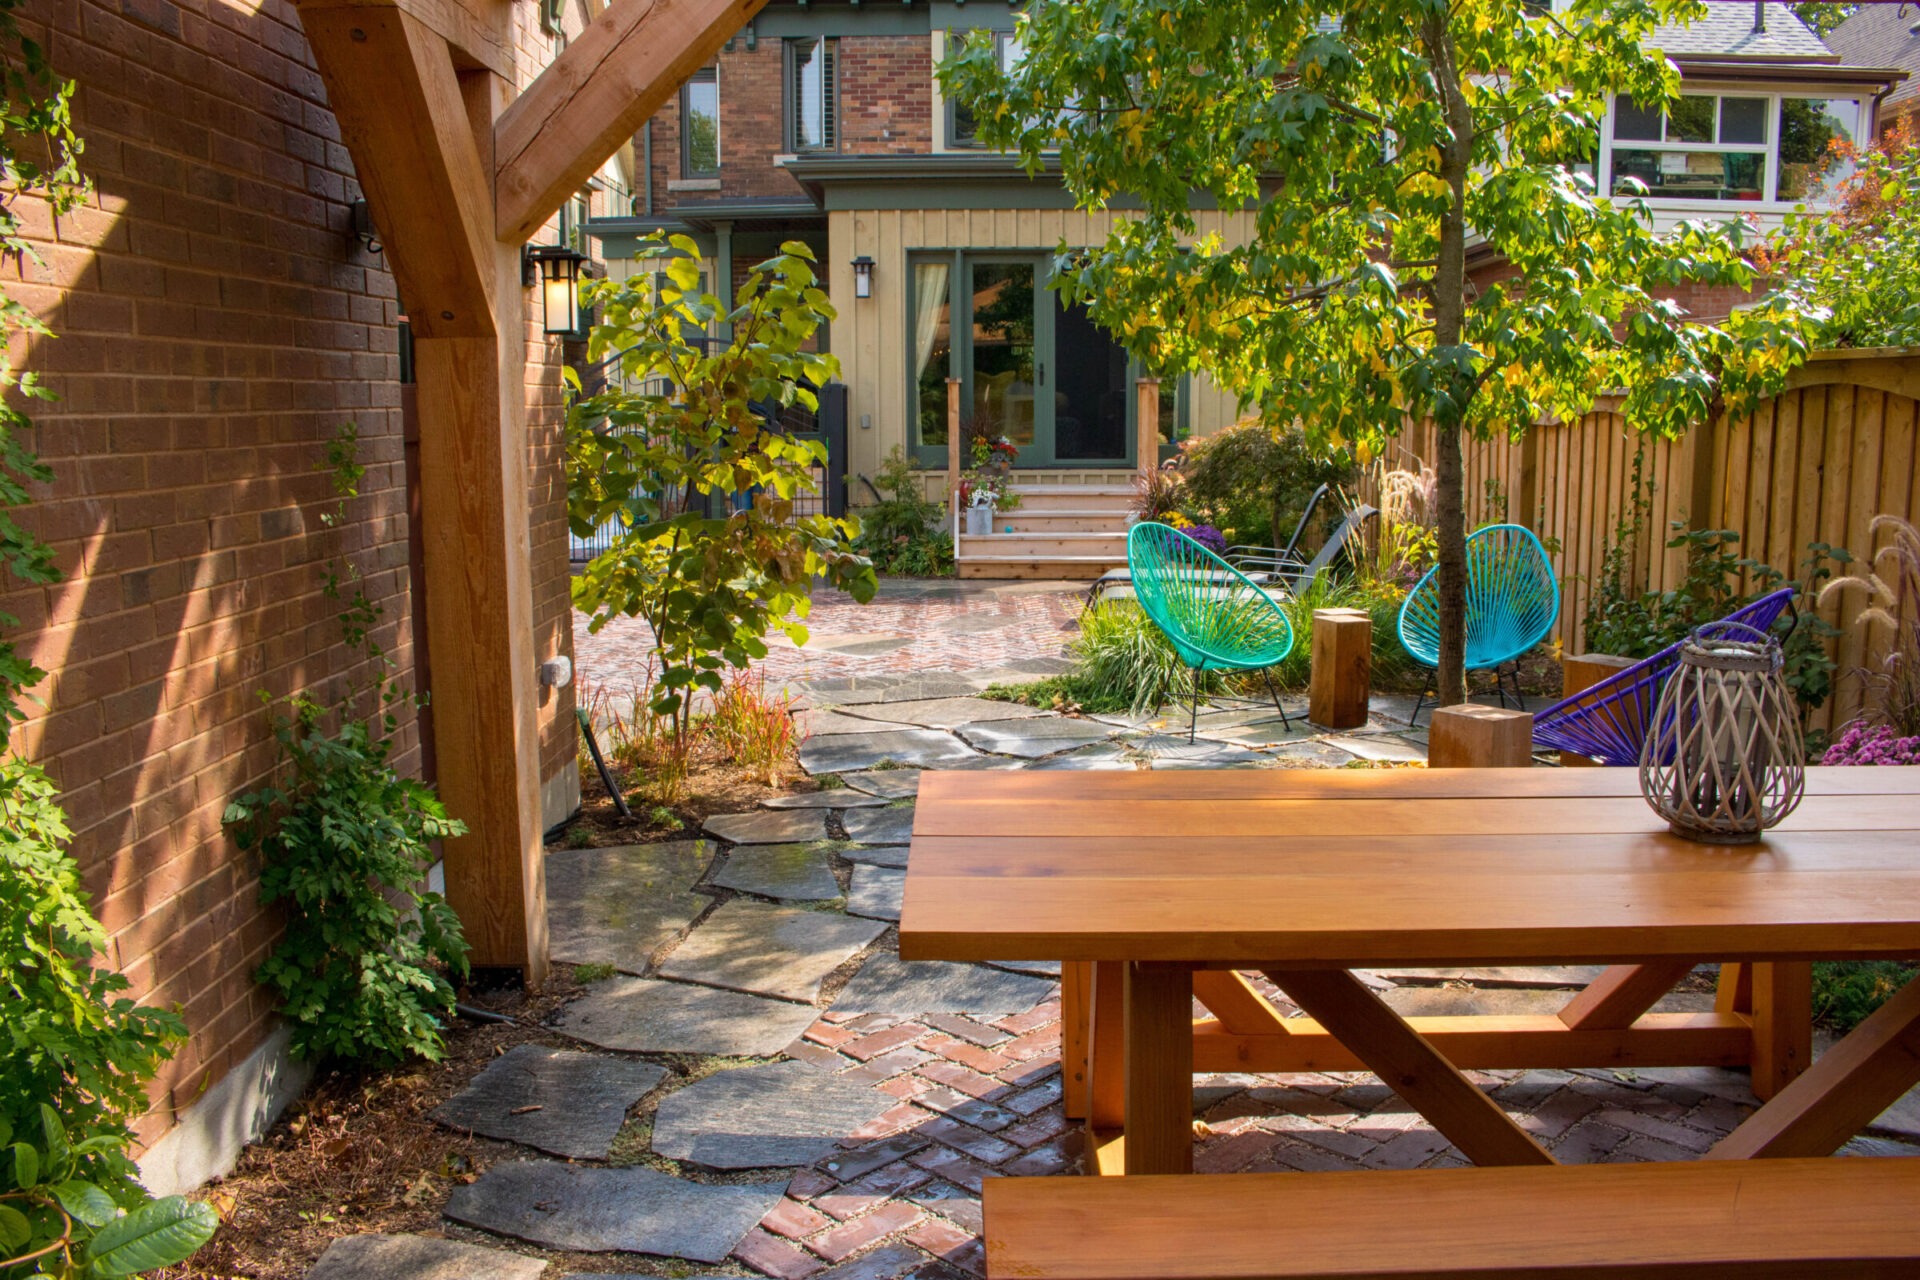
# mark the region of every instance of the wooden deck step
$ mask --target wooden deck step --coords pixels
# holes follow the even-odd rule
[[[978,558],[1006,557],[1103,556],[1118,564],[1126,563],[1126,535],[1118,532],[1001,532],[996,525],[996,532],[984,535],[962,534],[958,553],[962,560]]]
[[[1116,563],[1112,556],[1067,556],[1029,557],[997,555],[956,561],[957,576],[961,578],[1073,580],[1091,581]]]
[[[1896,1277],[1920,1273],[1920,1159],[1821,1158],[1673,1163],[1146,1177],[991,1178],[983,1186],[988,1280],[1382,1280],[1417,1277],[1664,1278]]]
[[[1124,525],[1124,515],[1133,497],[1131,487],[1101,486],[1032,486],[1015,484],[1012,490],[1020,496],[1022,511],[1110,510],[1121,512],[1120,522]]]

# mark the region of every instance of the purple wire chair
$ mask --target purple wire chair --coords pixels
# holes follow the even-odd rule
[[[1652,712],[1666,678],[1678,664],[1681,642],[1676,643],[1535,715],[1533,739],[1536,748],[1554,748],[1593,758],[1608,766],[1636,766]],[[1746,627],[1765,633],[1790,605],[1797,589],[1789,587],[1772,592],[1699,629],[1708,638],[1727,627]]]

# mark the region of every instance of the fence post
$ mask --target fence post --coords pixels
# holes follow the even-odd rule
[[[961,380],[950,377],[946,380],[947,394],[948,497],[950,510],[958,511],[962,465],[962,447],[960,421],[960,396]]]
[[[1540,432],[1546,428],[1537,423],[1523,435],[1520,444],[1519,475],[1517,492],[1513,497],[1517,507],[1509,513],[1508,520],[1528,527],[1538,534],[1539,506],[1539,478]]]
[[[1137,441],[1136,446],[1136,464],[1142,470],[1158,465],[1159,458],[1160,431],[1159,426],[1159,378],[1143,377],[1136,380],[1137,407],[1136,418]]]

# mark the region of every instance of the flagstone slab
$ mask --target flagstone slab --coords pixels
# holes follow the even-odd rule
[[[912,804],[847,813],[842,821],[848,836],[854,842],[866,844],[898,844],[910,842],[915,814]]]
[[[1060,975],[1062,964],[1058,961],[991,961],[987,963],[994,967],[1030,975],[1057,979]]]
[[[555,1249],[585,1252],[632,1252],[705,1263],[719,1263],[783,1197],[783,1184],[702,1184],[643,1167],[601,1168],[541,1160],[498,1164],[473,1183],[455,1188],[444,1212],[448,1219]]]
[[[901,914],[906,870],[869,865],[855,866],[845,908],[849,914],[887,921],[899,921]]]
[[[843,708],[889,702],[899,702],[968,696],[978,691],[979,685],[973,680],[955,674],[936,674],[850,681],[847,688],[838,690],[816,689],[815,696],[820,703]]]
[[[1184,734],[1164,733],[1124,740],[1124,746],[1138,757],[1148,760],[1154,769],[1206,769],[1256,767],[1265,762],[1266,756],[1247,747],[1212,741],[1202,738],[1190,743]]]
[[[367,1234],[336,1238],[306,1274],[306,1280],[535,1280],[547,1270],[547,1261],[457,1241],[410,1235]]]
[[[1288,724],[1269,712],[1269,719],[1244,724],[1214,727],[1202,723],[1197,732],[1200,737],[1230,743],[1257,746],[1268,746],[1309,740],[1324,732],[1309,723],[1304,716],[1295,717]]]
[[[828,861],[835,842],[816,842],[742,846],[729,853],[723,866],[709,877],[709,884],[763,897],[793,900],[834,900],[842,894]]]
[[[968,723],[1043,717],[1054,714],[1046,710],[1018,703],[975,697],[944,698],[880,703],[861,710],[883,714],[887,719],[929,728],[952,729]]]
[[[779,810],[798,810],[815,809],[844,810],[862,808],[883,807],[890,802],[888,798],[870,794],[847,786],[822,791],[776,796],[761,801],[761,807]]]
[[[888,800],[916,797],[922,773],[917,769],[897,769],[846,774],[841,777],[849,786],[876,797]]]
[[[836,1013],[877,1013],[895,1015],[954,1013],[1002,1017],[1025,1012],[1053,995],[1056,984],[1043,978],[980,965],[932,961],[905,962],[890,954],[880,954],[868,961],[839,994],[832,1006]]]
[[[606,1159],[630,1107],[665,1079],[666,1069],[653,1064],[525,1043],[492,1060],[468,1086],[433,1111],[430,1116],[441,1125],[527,1146],[555,1155],[585,1159]]]
[[[674,950],[658,970],[663,976],[756,994],[808,1002],[816,1000],[823,979],[846,960],[869,945],[886,930],[884,925],[835,913],[736,900],[722,906]]]
[[[796,724],[804,734],[817,738],[856,733],[868,733],[880,730],[903,730],[917,727],[914,722],[895,719],[862,718],[829,708],[805,711],[794,717]]]
[[[610,964],[626,972],[643,972],[653,952],[682,931],[711,904],[711,898],[689,891],[707,871],[716,847],[706,840],[694,840],[593,849],[553,851],[546,856],[550,953],[555,961],[572,964]]]
[[[1440,985],[1465,982],[1476,987],[1559,989],[1586,986],[1605,972],[1605,966],[1556,965],[1550,966],[1444,967],[1438,968],[1392,968],[1369,970],[1374,974],[1397,985]]]
[[[776,844],[824,840],[828,837],[826,813],[816,809],[762,810],[708,816],[702,827],[708,835],[736,844]]]
[[[1029,766],[1033,770],[1048,771],[1108,771],[1131,770],[1137,767],[1135,758],[1123,748],[1110,743],[1100,743],[1089,747],[1040,760]]]
[[[554,1018],[555,1030],[574,1039],[622,1052],[695,1054],[719,1056],[769,1056],[780,1052],[800,1037],[817,1015],[811,1006],[678,982],[625,978],[594,985],[590,994],[563,1007]]]
[[[840,855],[851,862],[882,867],[903,868],[907,867],[910,845],[849,845],[840,850]]]
[[[1331,737],[1321,740],[1324,744],[1349,753],[1362,759],[1379,762],[1400,762],[1426,760],[1427,754],[1423,747],[1391,734],[1351,734]]]
[[[972,758],[976,755],[950,733],[929,729],[912,729],[861,734],[846,734],[808,740],[801,745],[798,754],[801,767],[811,774],[866,770],[887,761],[906,766],[935,767]]]
[[[990,752],[1033,759],[1107,740],[1114,732],[1112,727],[1091,720],[1049,716],[1033,720],[993,721],[967,724],[958,728],[958,734],[971,745]]]
[[[723,1170],[809,1165],[836,1150],[841,1139],[877,1118],[899,1101],[866,1083],[842,1077],[800,1060],[716,1072],[666,1096],[658,1107],[652,1132],[652,1149],[661,1156]]]
[[[1323,741],[1305,741],[1279,746],[1266,753],[1272,762],[1290,767],[1320,767],[1333,768],[1342,767],[1355,759],[1353,755]]]

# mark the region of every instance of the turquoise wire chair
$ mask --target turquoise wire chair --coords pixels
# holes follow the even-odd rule
[[[1560,604],[1558,584],[1541,542],[1532,531],[1521,525],[1499,524],[1481,528],[1466,538],[1465,670],[1493,670],[1502,707],[1507,705],[1507,691],[1501,681],[1502,668],[1512,665],[1514,699],[1524,711],[1524,700],[1519,689],[1517,659],[1545,638],[1558,615]],[[1416,663],[1435,673],[1439,662],[1440,608],[1437,565],[1422,577],[1407,597],[1398,616],[1398,633],[1404,648]],[[1416,722],[1427,695],[1423,688],[1408,724]]]
[[[1128,534],[1128,568],[1138,604],[1166,636],[1184,664],[1194,672],[1189,741],[1195,740],[1201,673],[1206,670],[1237,671],[1261,670],[1284,725],[1291,727],[1268,670],[1288,656],[1295,642],[1292,625],[1278,603],[1237,569],[1194,540],[1165,524],[1141,521]]]

